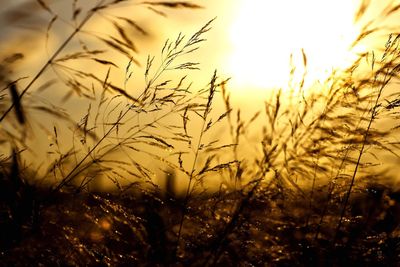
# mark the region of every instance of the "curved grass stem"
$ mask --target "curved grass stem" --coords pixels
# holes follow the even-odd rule
[[[217,76],[215,71],[210,83],[209,95],[202,119],[202,125],[200,129],[199,139],[195,151],[195,153],[189,177],[189,182],[186,191],[185,196],[182,207],[182,212],[181,217],[179,223],[179,227],[176,244],[175,251],[178,252],[179,243],[181,238],[182,230],[187,210],[187,206],[190,199],[192,185],[194,178],[195,169],[200,151],[203,138],[205,131],[206,126],[206,122],[212,106],[212,102],[216,89],[216,82]]]
[[[384,71],[383,81],[380,86],[379,90],[373,105],[370,110],[371,114],[365,132],[363,136],[363,140],[352,175],[349,187],[347,191],[341,212],[339,220],[335,232],[334,241],[334,245],[339,237],[339,232],[341,229],[347,206],[348,206],[350,197],[361,162],[361,160],[364,154],[365,149],[368,143],[368,136],[370,132],[373,123],[376,117],[380,99],[384,90],[394,76],[393,70],[388,70],[383,67],[383,69],[378,70],[377,74],[376,74],[374,79],[374,83],[376,83],[378,79],[378,75],[379,75],[381,71]],[[389,52],[392,47],[389,45],[382,59],[382,63],[385,63],[385,56],[387,52]],[[392,62],[394,56],[392,54]],[[396,50],[398,48],[393,48]]]

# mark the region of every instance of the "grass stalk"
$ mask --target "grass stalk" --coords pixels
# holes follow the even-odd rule
[[[350,197],[355,181],[361,162],[366,147],[368,143],[368,137],[373,123],[377,115],[377,108],[378,110],[382,94],[384,90],[394,76],[397,66],[393,69],[387,69],[385,65],[386,55],[394,48],[395,53],[391,55],[392,59],[388,62],[393,62],[396,58],[399,44],[395,41],[397,41],[399,37],[398,35],[393,42],[390,37],[387,43],[385,52],[382,57],[381,62],[383,65],[383,69],[378,70],[378,72],[374,78],[374,82],[372,85],[372,89],[379,78],[378,75],[384,70],[383,82],[380,84],[378,92],[372,107],[370,111],[370,115],[367,126],[364,133],[363,138],[362,144],[357,158],[348,189],[346,193],[344,201],[340,215],[339,221],[335,230],[335,236],[333,242],[335,244],[339,237],[339,233],[341,229],[343,221],[349,201]],[[374,61],[372,64],[374,65]]]
[[[37,73],[22,91],[19,96],[19,102],[22,98],[28,91],[33,85],[53,63],[58,56],[67,46],[75,36],[75,35],[81,31],[83,27],[87,24],[104,2],[104,0],[102,0],[92,9],[90,11],[87,15],[75,29],[64,41],[41,68]],[[0,122],[2,122],[15,106],[14,101],[6,110],[0,118]]]
[[[191,168],[189,177],[188,185],[186,189],[185,196],[182,205],[182,212],[181,217],[179,221],[179,228],[177,236],[177,242],[175,250],[178,254],[179,249],[179,245],[181,237],[184,222],[187,211],[187,207],[190,200],[191,193],[192,189],[192,185],[195,175],[196,167],[201,148],[204,134],[206,129],[206,123],[212,107],[212,102],[216,89],[216,82],[217,76],[215,71],[210,83],[209,93],[206,106],[202,118],[202,124],[201,124],[199,136]]]

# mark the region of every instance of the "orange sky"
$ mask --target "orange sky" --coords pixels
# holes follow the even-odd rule
[[[212,18],[217,17],[212,30],[206,34],[207,42],[189,59],[201,63],[201,71],[190,72],[190,78],[200,86],[205,84],[216,68],[223,77],[232,77],[230,89],[233,93],[233,99],[238,98],[238,104],[244,100],[253,102],[254,91],[259,91],[255,98],[262,103],[262,94],[277,87],[285,87],[288,78],[290,53],[292,54],[300,74],[302,62],[302,48],[307,55],[308,77],[311,82],[315,79],[323,79],[332,68],[345,66],[346,48],[356,36],[359,27],[352,25],[352,17],[361,0],[337,0],[333,1],[307,0],[302,1],[294,0],[275,1],[257,0],[204,0],[191,2],[203,5],[205,9],[188,10],[180,9],[176,10],[162,9],[168,16],[167,18],[157,15],[143,7],[125,4],[107,11],[101,16],[94,17],[87,27],[89,31],[106,33],[107,25],[105,17],[113,15],[130,17],[146,28],[152,34],[146,38],[136,33],[135,39],[139,50],[137,57],[143,65],[148,55],[158,55],[165,40],[175,38],[180,31],[189,36]],[[0,49],[5,54],[20,51],[27,55],[22,64],[15,66],[17,72],[22,76],[31,76],[33,70],[44,64],[50,55],[65,37],[71,28],[60,22],[54,24],[46,50],[44,39],[47,23],[52,17],[45,12],[32,0],[5,1],[3,13],[1,17],[2,31],[0,36],[3,40]],[[390,2],[396,5],[400,1],[380,0],[372,0],[367,11],[367,18],[374,17],[397,27],[400,20],[377,17],[381,8]],[[61,18],[67,20],[71,18],[70,1],[48,1]],[[112,60],[120,66],[121,71],[113,70],[112,76],[120,80],[124,78],[123,70],[129,60],[125,57],[114,53]],[[137,81],[144,70],[137,67],[134,70]],[[383,45],[386,36],[375,44],[379,46]],[[57,95],[60,93],[56,90],[51,93]],[[90,2],[77,1],[81,4]],[[12,9],[18,7],[17,11]]]
[[[180,32],[190,35],[211,18],[218,17],[213,26],[213,30],[207,34],[207,41],[193,58],[201,63],[203,73],[209,75],[195,75],[197,81],[201,83],[217,68],[221,74],[232,76],[232,85],[239,94],[241,89],[236,87],[270,87],[285,86],[289,64],[289,57],[292,52],[299,66],[302,48],[308,56],[309,74],[310,78],[317,79],[323,77],[322,73],[337,65],[345,65],[341,58],[345,56],[346,48],[356,35],[358,28],[352,24],[352,16],[359,5],[360,0],[345,0],[329,1],[307,0],[301,1],[293,0],[275,1],[253,0],[206,0],[191,2],[203,5],[205,9],[189,10],[164,10],[169,18],[155,15],[144,8],[123,4],[121,8],[116,8],[104,13],[111,15],[127,15],[143,25],[151,33],[151,37],[135,36],[140,53],[137,57],[144,63],[148,54],[157,54],[166,39],[175,37]],[[4,52],[14,49],[12,34],[18,31],[23,41],[18,40],[22,51],[35,50],[34,54],[27,53],[26,64],[21,68],[29,72],[37,64],[42,64],[67,32],[69,27],[58,25],[50,37],[48,51],[45,51],[43,39],[34,37],[45,35],[43,30],[51,17],[43,13],[36,17],[33,6],[40,10],[33,0],[25,0],[14,1],[7,0],[4,11],[7,15],[18,2],[22,3],[17,14],[17,19],[7,20],[7,16],[3,16],[0,22],[3,26],[18,25],[23,27],[4,27],[0,38],[6,40],[1,47]],[[69,1],[53,1],[51,6],[62,13],[58,14],[66,19],[70,18]],[[95,32],[103,31],[106,24],[103,16],[96,16],[87,28]],[[373,0],[368,11],[369,17],[376,16],[375,12],[391,0]],[[121,57],[120,66],[126,65],[126,58]],[[395,23],[395,19],[388,23]],[[33,28],[28,30],[22,28]]]
[[[342,66],[347,63],[340,61],[346,51],[346,47],[358,31],[352,24],[352,15],[358,5],[350,0],[306,0],[302,1],[296,0],[275,1],[259,0],[205,0],[192,2],[204,5],[205,9],[193,10],[163,10],[168,14],[167,18],[158,16],[144,8],[126,4],[120,9],[107,10],[106,15],[126,15],[133,18],[151,33],[151,37],[135,36],[140,53],[136,57],[144,64],[148,54],[158,56],[166,38],[174,39],[180,31],[189,36],[212,18],[217,17],[212,30],[206,35],[207,40],[199,51],[192,55],[191,60],[201,62],[201,71],[190,72],[190,78],[199,88],[206,84],[216,68],[223,77],[232,77],[230,89],[234,103],[248,111],[252,112],[261,107],[269,90],[285,85],[288,71],[290,53],[293,53],[296,65],[302,63],[301,48],[307,53],[310,79],[323,79],[326,68]],[[0,36],[3,41],[0,47],[2,53],[7,54],[20,51],[26,54],[24,61],[15,67],[15,75],[24,76],[32,76],[33,71],[46,62],[49,56],[60,43],[71,28],[60,23],[53,25],[46,51],[43,37],[50,17],[43,11],[38,17],[33,15],[41,9],[30,1],[19,0],[23,4],[12,20],[4,15],[0,21],[3,29]],[[87,109],[87,100],[75,98],[62,105],[78,120]],[[128,61],[126,57],[115,54],[112,59],[120,68],[111,72],[114,79],[121,81],[124,76],[124,69]],[[71,12],[68,8],[70,1],[52,1],[52,7],[66,19],[71,18]],[[87,30],[104,33],[106,25],[104,16],[97,16],[89,23]],[[376,16],[382,8],[389,0],[373,0],[367,14],[370,18]],[[40,96],[50,100],[62,98],[66,92],[54,89]],[[6,0],[4,12],[9,15],[17,1]],[[143,69],[136,66],[133,70],[135,80],[143,80]],[[378,17],[386,23],[398,27],[399,20]],[[383,45],[385,37],[375,45]],[[322,65],[328,61],[331,66]],[[394,5],[400,1],[393,1]]]

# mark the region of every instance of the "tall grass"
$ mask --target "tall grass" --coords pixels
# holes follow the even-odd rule
[[[73,0],[72,32],[49,57],[48,61],[30,78],[9,76],[15,61],[22,57],[18,53],[5,57],[2,72],[0,144],[3,152],[0,162],[1,260],[4,264],[85,265],[190,265],[208,266],[261,265],[281,266],[292,265],[316,266],[357,264],[361,265],[396,264],[400,258],[399,243],[400,206],[397,177],[385,167],[387,154],[398,160],[398,110],[400,98],[396,88],[400,67],[399,34],[390,34],[383,48],[364,53],[347,69],[333,71],[328,79],[305,88],[306,75],[286,88],[278,89],[266,97],[264,108],[244,121],[243,111],[231,105],[228,79],[219,78],[216,71],[210,73],[210,82],[201,89],[194,88],[188,77],[191,71],[199,69],[199,63],[186,59],[200,48],[214,20],[208,22],[191,36],[180,35],[165,42],[158,57],[148,56],[141,85],[133,83],[139,63],[136,58],[137,49],[127,29],[131,27],[141,35],[148,34],[147,30],[129,17],[107,17],[114,30],[114,34],[95,33],[85,28],[92,17],[105,15],[108,10],[128,1],[100,1],[86,12]],[[72,116],[73,110],[66,110],[40,97],[40,92],[54,85],[54,81],[64,85],[63,99],[85,99],[85,111],[78,120]],[[49,137],[48,160],[38,171],[32,167],[38,164],[27,156],[36,137],[29,132],[38,127]],[[197,8],[201,7],[188,2],[166,2],[148,1],[139,4],[162,16],[168,8]],[[371,19],[356,40],[354,46],[385,31]],[[47,36],[59,19],[55,9],[42,1],[37,1],[41,8],[52,15],[47,30]],[[53,125],[42,123],[31,115],[34,110],[56,120]],[[122,67],[106,53],[106,49],[125,56],[127,64]],[[93,69],[78,67],[74,63],[88,60],[95,64]],[[119,84],[112,78],[118,69],[123,69],[123,79]],[[398,11],[398,6],[392,5],[382,11],[388,16]],[[47,83],[42,80],[51,68],[56,75]],[[368,7],[364,1],[356,18],[360,19]],[[97,40],[95,47],[84,39],[93,37]],[[303,68],[307,70],[307,55],[303,53]],[[216,111],[216,103],[223,103],[224,111]],[[71,44],[76,41],[80,44],[81,51]],[[247,138],[257,132],[257,141]]]

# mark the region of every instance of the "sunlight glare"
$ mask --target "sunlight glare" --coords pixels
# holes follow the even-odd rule
[[[289,81],[290,65],[290,57],[292,53],[292,62],[296,69],[296,73],[303,75],[304,69],[302,48],[307,56],[307,82],[326,79],[333,69],[342,68],[349,65],[354,58],[349,51],[349,47],[358,35],[358,31],[354,23],[354,17],[359,1],[349,0],[283,0],[279,1],[261,0],[240,0],[236,10],[237,15],[230,29],[230,35],[233,49],[228,64],[228,70],[233,77],[232,81],[235,87],[240,88],[245,87],[262,88],[287,87]]]

